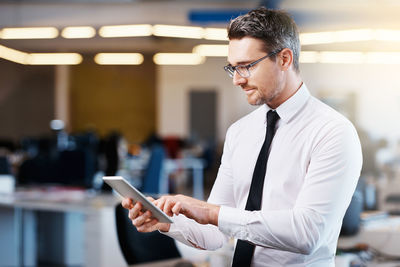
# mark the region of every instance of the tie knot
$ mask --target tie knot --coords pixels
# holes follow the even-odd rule
[[[279,118],[280,118],[278,114],[275,110],[270,110],[269,112],[268,110],[267,117],[267,127],[271,127],[275,128],[275,125]]]

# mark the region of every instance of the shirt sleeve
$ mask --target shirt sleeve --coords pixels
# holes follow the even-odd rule
[[[293,208],[285,210],[272,210],[250,211],[242,210],[227,206],[222,206],[219,213],[218,226],[223,233],[238,239],[246,240],[259,246],[274,248],[297,253],[310,254],[323,242],[339,231],[344,214],[350,202],[359,178],[362,162],[361,148],[357,134],[353,126],[349,122],[338,124],[325,133],[313,150],[304,183]]]
[[[169,232],[160,232],[175,239],[189,246],[204,250],[215,250],[222,247],[228,240],[228,237],[219,230],[218,227],[209,224],[205,225],[200,224],[193,220],[188,218],[183,215],[173,216],[174,223],[171,226]]]

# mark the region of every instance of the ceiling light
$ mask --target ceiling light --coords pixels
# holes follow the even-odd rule
[[[27,57],[30,55],[27,53],[23,52],[0,45],[0,58],[1,58],[17,63],[22,64],[26,64],[27,60]]]
[[[144,36],[148,36],[152,35],[152,26],[147,24],[138,24],[136,25],[125,25],[105,26],[101,27],[99,31],[99,35],[102,37],[108,38],[113,37],[129,37]]]
[[[100,53],[95,55],[94,60],[97,64],[104,65],[140,65],[143,61],[144,59],[142,54],[138,53]]]
[[[323,32],[307,33],[300,33],[300,41],[302,45],[321,44],[340,42],[346,42],[363,41],[372,40],[374,37],[374,31],[370,29],[358,29],[354,30],[332,31]]]
[[[352,64],[360,64],[364,62],[364,54],[361,52],[345,52],[327,51],[323,51],[325,52],[320,52],[320,62],[323,63],[333,63]]]
[[[205,28],[204,33],[204,38],[210,40],[219,40],[228,41],[227,33],[227,29],[223,28]]]
[[[203,38],[204,33],[204,29],[200,27],[184,26],[162,25],[154,25],[153,28],[153,35],[157,36],[168,37],[188,38],[199,39]]]
[[[193,52],[202,56],[217,57],[227,57],[228,55],[228,45],[198,45],[193,48]]]
[[[158,53],[154,55],[153,60],[155,64],[162,65],[196,65],[201,64],[205,61],[205,57],[198,55],[200,54],[186,53]]]
[[[4,39],[52,39],[57,37],[58,35],[58,31],[56,28],[52,27],[31,27],[29,28],[3,28],[2,31],[1,38]]]
[[[70,39],[77,38],[91,38],[95,36],[96,32],[94,28],[89,26],[81,26],[77,27],[67,27],[63,29],[61,33],[62,37]]]
[[[370,52],[366,54],[366,63],[373,64],[400,64],[400,52]]]
[[[299,62],[302,63],[317,63],[319,59],[319,53],[315,51],[302,51],[300,54]]]
[[[375,31],[375,38],[376,40],[385,41],[400,41],[400,30],[388,30],[380,29]]]
[[[333,41],[332,32],[316,32],[314,33],[301,33],[299,39],[300,37],[300,41],[301,45],[319,44],[328,43],[332,43]]]
[[[373,38],[373,31],[370,29],[357,29],[355,30],[350,30],[336,31],[332,33],[332,36],[333,42],[348,42],[361,41],[365,41],[372,40]]]
[[[82,57],[80,54],[76,53],[31,53],[30,55],[29,53],[29,58],[27,64],[34,65],[76,65],[82,62]]]

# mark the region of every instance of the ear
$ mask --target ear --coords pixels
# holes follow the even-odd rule
[[[293,54],[292,50],[288,48],[284,48],[278,55],[278,57],[280,60],[280,66],[282,70],[282,71],[286,71],[292,66],[293,62]]]

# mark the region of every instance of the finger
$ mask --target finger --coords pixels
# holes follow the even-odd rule
[[[177,215],[181,212],[182,208],[182,204],[181,202],[177,202],[177,204],[176,202],[172,209],[172,213],[176,215]]]
[[[164,208],[163,209],[166,214],[170,216],[174,216],[173,215],[172,209],[175,204],[175,202],[173,198],[169,198],[164,205]]]
[[[139,202],[138,202],[129,210],[129,214],[128,217],[132,220],[133,220],[137,217],[141,215],[142,204]]]
[[[151,232],[155,230],[158,230],[156,229],[158,228],[154,227],[158,222],[158,220],[156,219],[151,219],[150,221],[142,225],[137,227],[137,230],[140,232]]]
[[[132,220],[133,225],[137,227],[141,226],[142,225],[146,222],[146,220],[150,218],[152,215],[150,211],[146,211],[146,212]]]
[[[166,198],[167,197],[161,197],[160,199],[156,200],[155,204],[159,209],[163,210],[165,204]]]
[[[124,198],[121,203],[122,206],[126,209],[131,209],[133,207],[133,203],[132,199],[128,198]]]
[[[154,202],[155,200],[155,199],[149,196],[147,197],[146,197],[149,201]]]

